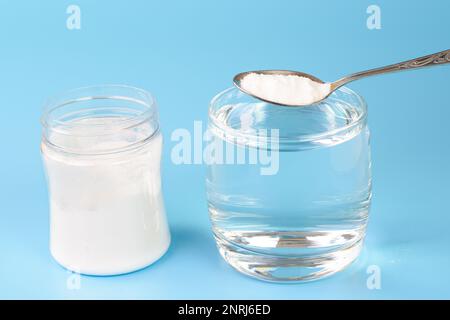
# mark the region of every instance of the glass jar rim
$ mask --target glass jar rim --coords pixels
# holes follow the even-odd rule
[[[117,119],[112,123],[114,127],[113,131],[126,129],[137,126],[150,119],[155,114],[156,103],[155,99],[151,93],[143,89],[133,86],[118,84],[105,84],[103,85],[98,85],[84,86],[61,92],[47,99],[45,103],[40,121],[44,129],[50,129],[62,134],[67,134],[76,128],[90,128],[94,127],[103,128],[111,128],[111,124],[97,123],[90,123],[72,122],[55,119],[50,119],[51,113],[60,108],[68,105],[87,101],[107,99],[124,101],[138,104],[145,107],[145,110],[134,115],[121,119]],[[125,94],[101,94],[103,95],[89,93],[96,90],[127,91],[129,95]],[[135,98],[131,96],[133,94],[139,95],[142,99]],[[110,134],[110,130],[105,134]]]
[[[156,102],[152,95],[145,90],[125,85],[97,85],[73,89],[59,94],[48,99],[41,118],[42,130],[42,144],[52,150],[80,156],[94,156],[114,154],[137,149],[148,142],[159,133],[159,122]]]
[[[367,104],[363,97],[354,91],[345,86],[338,89],[327,98],[324,101],[331,99],[337,93],[343,93],[351,97],[356,99],[357,103],[355,105],[359,112],[358,117],[354,119],[349,123],[330,130],[326,130],[318,133],[314,133],[298,134],[294,136],[284,137],[277,137],[280,143],[292,144],[299,143],[308,143],[313,141],[322,140],[351,130],[354,128],[365,124],[367,119]],[[241,93],[258,102],[258,99],[247,95],[235,87],[229,87],[213,97],[209,105],[209,113],[208,111],[209,118],[213,125],[221,130],[227,129],[232,131],[233,134],[244,139],[251,139],[251,140],[260,138],[257,134],[242,132],[236,129],[228,127],[224,128],[223,126],[214,114],[214,106],[218,104],[218,101],[226,95],[234,91]],[[279,108],[309,108],[314,107],[320,104],[320,102],[318,103],[300,107],[295,107],[279,105],[275,105],[262,101],[259,102]]]

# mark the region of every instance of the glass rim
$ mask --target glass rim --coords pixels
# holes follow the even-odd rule
[[[334,129],[324,131],[319,133],[305,134],[300,134],[288,137],[278,137],[280,143],[287,143],[285,144],[296,143],[311,142],[333,136],[351,129],[366,122],[367,118],[367,104],[364,98],[353,90],[345,86],[343,86],[335,90],[353,97],[359,102],[355,105],[360,111],[357,118],[356,118],[347,124]],[[245,94],[236,87],[232,86],[216,94],[211,100],[209,105],[208,116],[216,127],[222,130],[231,130],[234,135],[244,138],[253,139],[257,139],[261,137],[259,135],[246,132],[242,132],[236,129],[222,126],[214,115],[213,108],[221,97],[233,91],[240,92],[245,95]],[[280,108],[312,108],[320,103],[317,103],[299,107],[295,107],[283,105],[275,105],[259,100],[263,103]],[[325,101],[333,97],[333,93],[325,100]],[[257,98],[251,97],[257,101]]]

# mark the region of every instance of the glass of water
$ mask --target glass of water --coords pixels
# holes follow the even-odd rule
[[[371,165],[366,103],[359,95],[347,88],[343,87],[318,104],[302,107],[287,107],[266,103],[249,96],[235,88],[226,89],[212,100],[209,110],[208,144],[205,150],[208,164],[207,183],[208,206],[213,231],[220,253],[229,264],[242,273],[267,281],[307,281],[326,277],[344,268],[356,259],[361,249],[367,224],[371,197]]]

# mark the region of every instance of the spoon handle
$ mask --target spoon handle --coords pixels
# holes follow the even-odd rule
[[[428,55],[410,60],[378,68],[360,72],[349,75],[336,81],[331,84],[331,89],[332,91],[350,82],[364,77],[381,74],[393,72],[413,69],[432,66],[450,63],[450,50],[446,50],[444,51]]]

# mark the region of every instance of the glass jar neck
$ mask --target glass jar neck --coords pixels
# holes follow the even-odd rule
[[[158,116],[155,102],[151,95],[143,90],[125,86],[112,85],[108,86],[99,86],[76,89],[53,98],[47,104],[42,119],[43,129],[42,133],[43,141],[48,146],[68,153],[93,155],[113,153],[128,150],[135,147],[149,139],[159,131]]]

